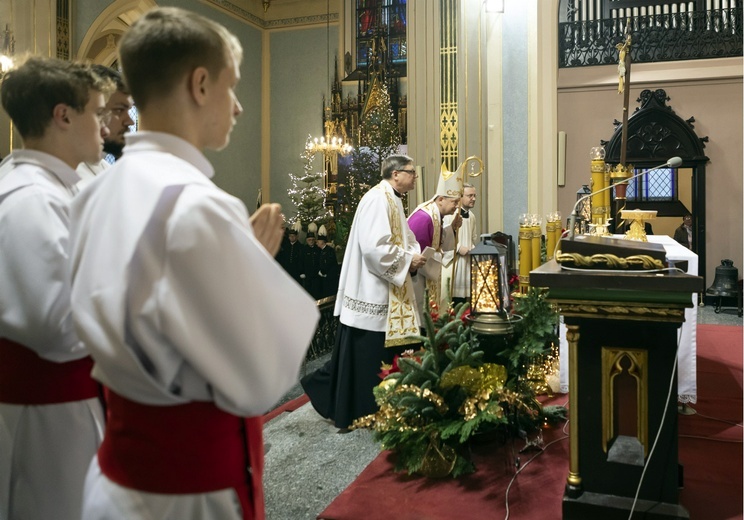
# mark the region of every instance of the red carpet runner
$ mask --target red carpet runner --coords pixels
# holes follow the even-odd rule
[[[264,425],[279,415],[285,412],[290,412],[294,411],[310,401],[307,395],[303,393],[302,395],[283,404],[263,415],[262,419]]]
[[[517,453],[524,443],[520,441],[506,446],[481,445],[474,448],[473,459],[478,469],[475,473],[459,480],[434,480],[410,477],[393,472],[392,453],[383,451],[317,518],[325,520],[449,520],[461,518],[472,520],[493,520],[507,517],[506,491],[514,475],[517,456],[523,468],[511,485],[508,497],[509,518],[516,520],[557,520],[561,518],[561,504],[568,468],[568,441],[560,429],[544,431],[545,444],[557,440],[526,465],[537,452]],[[698,403],[693,406],[698,415],[679,416],[680,447],[679,459],[684,468],[685,485],[679,500],[688,510],[692,519],[725,520],[742,519],[742,327],[699,324],[697,350],[698,372]],[[551,403],[565,404],[568,396],[556,396]]]

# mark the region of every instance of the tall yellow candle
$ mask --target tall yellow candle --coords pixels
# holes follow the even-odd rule
[[[546,247],[547,259],[550,260],[553,256],[554,251],[556,246],[556,235],[555,230],[559,223],[552,221],[546,221]]]
[[[593,159],[591,162],[591,176],[592,182],[591,191],[596,192],[606,187],[605,180],[605,163],[603,159]],[[605,192],[597,193],[591,196],[592,214],[592,222],[596,224],[600,224],[604,223],[605,203]]]
[[[562,222],[560,213],[558,212],[556,216],[557,220],[555,222],[554,236],[554,240],[555,246],[559,246],[559,241],[560,243],[563,228],[562,227]],[[551,254],[552,256],[552,251]]]
[[[605,213],[609,218],[610,214],[611,200],[611,194],[613,190],[609,189],[604,192],[604,201]],[[610,186],[611,180],[610,169],[605,164],[604,186]]]
[[[528,225],[520,225],[519,232],[519,283],[521,292],[525,292],[529,286],[529,273],[532,268],[532,228]]]
[[[541,264],[541,241],[542,237],[541,230],[541,223],[539,222],[531,227],[532,233],[531,245],[532,249],[531,255],[532,263],[532,269],[538,268]]]

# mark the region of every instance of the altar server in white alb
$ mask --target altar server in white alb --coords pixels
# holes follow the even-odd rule
[[[210,180],[215,171],[201,150],[225,148],[241,107],[236,95],[242,50],[237,38],[220,25],[177,7],[151,10],[135,22],[119,43],[124,78],[139,109],[140,132],[128,135],[122,158],[83,191],[72,207],[72,297],[75,322],[94,359],[93,376],[106,386],[108,410],[105,438],[91,466],[85,488],[83,519],[263,520],[264,516],[262,484],[263,449],[261,416],[295,383],[319,316],[314,300],[274,261],[283,235],[279,205],[263,205],[250,219],[244,203],[220,189]],[[286,315],[293,316],[293,327],[286,327]]]
[[[430,301],[444,307],[449,303],[442,300],[441,278],[443,254],[455,248],[455,237],[462,222],[462,218],[457,212],[462,194],[463,176],[461,171],[450,172],[442,165],[436,192],[433,198],[420,205],[413,211],[408,219],[408,223],[422,249],[422,253],[427,259],[425,265],[412,277],[420,323],[424,323],[424,313],[429,312]],[[445,224],[443,218],[448,215],[455,215],[449,223]]]
[[[395,355],[417,342],[410,337],[420,334],[410,273],[422,266],[425,260],[420,254],[420,248],[407,224],[401,196],[415,187],[416,172],[411,158],[404,155],[393,155],[383,160],[381,168],[382,181],[363,196],[355,213],[345,251],[334,313],[341,319],[331,361],[302,380],[302,385],[315,409],[324,417],[332,419],[337,427],[346,430],[356,419],[377,411],[372,389],[381,381],[378,375],[382,362],[391,363]]]
[[[69,259],[69,205],[78,188],[77,164],[99,158],[107,131],[105,98],[112,86],[93,73],[88,66],[47,58],[34,57],[5,74],[0,90],[3,106],[22,138],[22,149],[15,150],[4,160],[0,175],[0,519],[37,520],[79,520],[85,474],[103,436],[103,414],[98,398],[98,387],[90,376],[92,361],[74,329],[70,306]]]
[[[443,256],[443,264],[449,268],[442,270],[442,290],[449,292],[453,303],[458,304],[470,299],[470,252],[478,242],[479,238],[476,225],[476,217],[473,211],[476,201],[476,190],[472,184],[464,183],[463,188],[463,195],[460,202],[459,214],[462,223],[456,235],[457,244],[454,250],[445,252]],[[443,224],[445,228],[452,223],[456,214],[444,216]]]

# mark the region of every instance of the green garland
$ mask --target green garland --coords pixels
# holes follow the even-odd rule
[[[439,477],[450,475],[456,477],[474,471],[474,466],[468,457],[467,443],[476,433],[497,432],[502,438],[535,431],[546,422],[555,422],[565,419],[565,409],[561,407],[542,407],[536,399],[533,387],[525,378],[530,361],[545,354],[555,337],[557,314],[539,290],[531,290],[528,294],[517,299],[517,308],[523,318],[512,335],[502,338],[497,344],[496,352],[491,351],[490,338],[474,333],[470,325],[468,303],[442,313],[434,306],[425,318],[426,335],[417,337],[422,343],[422,349],[417,352],[409,351],[397,359],[397,367],[384,367],[385,379],[373,390],[379,411],[355,421],[354,428],[371,428],[383,448],[397,452],[396,471]]]

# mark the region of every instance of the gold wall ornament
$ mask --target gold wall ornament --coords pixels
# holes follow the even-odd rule
[[[460,18],[459,11],[459,0],[440,0],[441,11],[440,50],[440,82],[441,86],[440,97],[440,136],[441,160],[448,168],[455,169],[458,158],[459,146],[459,138],[458,95],[457,82],[459,77],[458,64],[458,31]]]
[[[362,120],[375,108],[382,108],[386,105],[385,101],[386,89],[381,82],[378,74],[374,74],[372,78],[369,90],[369,94],[364,103],[362,111]]]

